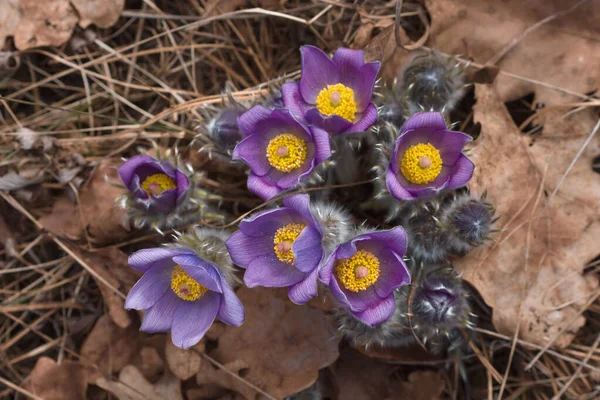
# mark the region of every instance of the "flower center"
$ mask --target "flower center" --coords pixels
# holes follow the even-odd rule
[[[440,174],[442,167],[442,159],[439,150],[429,143],[424,144],[422,143],[409,147],[402,157],[401,164],[401,171],[404,177],[409,181],[416,184],[426,184],[435,180]]]
[[[336,273],[343,286],[348,290],[354,292],[364,291],[377,282],[380,270],[379,267],[380,263],[378,258],[373,253],[363,250],[358,250],[352,257],[339,260],[336,267]]]
[[[274,250],[277,257],[280,261],[290,264],[294,264],[295,258],[292,249],[292,245],[301,233],[305,226],[304,224],[297,224],[291,223],[280,228],[275,232],[274,239]]]
[[[178,297],[186,301],[195,301],[202,297],[209,289],[199,283],[192,278],[178,265],[176,265],[171,274],[171,288]]]
[[[329,85],[320,91],[316,100],[316,109],[322,114],[328,116],[337,115],[351,122],[354,120],[357,108],[353,89],[347,87],[342,84],[336,84],[334,85]]]
[[[289,172],[302,166],[303,165],[307,155],[307,146],[304,140],[290,133],[285,133],[277,136],[269,141],[267,148],[267,158],[271,166],[282,172]]]
[[[170,189],[176,189],[177,187],[175,181],[169,176],[163,173],[149,175],[141,184],[141,188],[148,194],[148,198],[158,195],[164,191]]]

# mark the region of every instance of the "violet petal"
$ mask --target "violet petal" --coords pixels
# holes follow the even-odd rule
[[[128,293],[125,304],[126,309],[144,310],[154,305],[170,287],[171,269],[162,265],[158,264],[149,268]]]
[[[172,328],[172,341],[178,347],[186,349],[198,343],[212,324],[219,310],[221,301],[221,295],[217,293],[209,291],[197,301],[183,301],[179,303],[173,317]]]
[[[223,322],[229,325],[236,326],[240,326],[244,322],[245,316],[243,305],[231,287],[226,282],[222,282],[223,291],[223,295],[217,317]]]
[[[263,286],[266,287],[285,287],[296,283],[303,279],[306,274],[297,270],[293,265],[285,263],[279,260],[274,253],[270,256],[255,258],[247,268],[244,277],[244,283],[249,287]]]
[[[173,261],[179,265],[192,279],[214,292],[222,293],[221,280],[215,266],[208,262],[201,259],[195,255],[183,255],[173,257]]]
[[[323,51],[316,47],[312,46],[301,46],[301,52],[302,64],[301,68],[302,74],[299,85],[301,94],[304,100],[310,104],[315,104],[316,99],[320,91],[330,85],[339,83],[339,73],[336,65]]]
[[[393,294],[382,300],[375,305],[360,312],[354,312],[353,314],[360,320],[369,326],[373,326],[382,323],[389,319],[392,315],[394,311],[395,307],[395,302]]]
[[[302,280],[296,284],[292,285],[288,288],[288,295],[291,301],[296,304],[301,305],[305,304],[312,298],[317,295],[317,281],[318,269],[315,268],[311,273]]]
[[[171,327],[174,313],[180,301],[183,301],[171,290],[167,290],[157,302],[145,312],[140,330],[149,333],[153,333],[169,331]]]

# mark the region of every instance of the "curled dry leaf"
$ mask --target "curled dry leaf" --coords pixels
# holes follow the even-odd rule
[[[157,349],[150,346],[145,346],[140,351],[135,358],[133,364],[143,375],[148,381],[156,381],[161,376],[164,371],[164,363]]]
[[[165,344],[165,357],[170,370],[181,380],[186,380],[197,374],[200,370],[202,359],[199,353],[204,352],[205,344],[201,342],[189,349],[181,349],[173,344],[170,335],[167,334]]]
[[[20,0],[0,0],[0,50],[4,47],[7,36],[9,36],[13,34],[21,18],[21,14],[18,5]]]
[[[59,236],[67,238],[71,240],[79,240],[82,234],[82,230],[77,205],[67,196],[65,195],[57,198],[52,206],[52,211],[48,214],[42,216],[39,221],[47,230]]]
[[[79,25],[84,28],[88,27],[92,23],[101,28],[106,28],[111,26],[117,22],[120,14],[123,11],[125,2],[124,0],[71,0],[72,5],[75,7],[80,16]]]
[[[44,400],[82,400],[86,398],[87,383],[86,376],[86,371],[78,362],[64,362],[59,365],[52,359],[44,356],[38,359],[34,368],[24,386],[25,389],[33,393]]]
[[[13,171],[10,171],[1,177],[0,178],[0,190],[10,191],[23,189],[25,187],[39,183],[43,180],[44,170],[39,170],[35,176],[29,177],[23,176],[24,174],[17,173]]]
[[[154,385],[146,380],[143,375],[137,368],[132,365],[127,365],[120,372],[118,381],[106,379],[105,377],[99,377],[96,381],[96,385],[110,392],[120,400],[162,400],[166,399],[173,400],[183,400],[181,389],[181,382],[173,375],[168,370]]]
[[[66,42],[70,37],[73,30],[77,23],[78,19],[77,13],[68,0],[49,0],[42,2],[38,0],[21,0],[19,4],[20,6],[22,17],[14,32],[15,46],[20,50],[25,50],[31,48],[51,45],[58,46]]]
[[[575,165],[576,178],[569,176],[548,205],[548,197],[555,189],[578,149],[586,139],[580,135],[557,138],[542,135],[535,143],[518,131],[495,87],[477,84],[475,93],[477,100],[474,110],[474,121],[481,124],[481,135],[476,141],[471,158],[477,167],[470,185],[473,191],[481,193],[487,188],[489,200],[496,206],[499,217],[498,226],[504,232],[496,235],[494,244],[478,250],[455,262],[455,267],[480,293],[484,299],[493,309],[493,323],[498,331],[510,335],[520,326],[520,338],[543,346],[562,329],[567,329],[553,345],[560,347],[568,346],[585,320],[581,315],[582,307],[598,287],[597,278],[582,275],[584,266],[598,254],[597,240],[600,236],[600,207],[597,200],[600,187],[598,176],[591,170],[592,158],[600,149],[596,140],[585,152]]]
[[[208,362],[203,362],[196,378],[196,383],[202,387],[191,394],[196,398],[210,398],[219,394],[218,388],[224,388],[238,393],[248,400],[254,400],[256,397],[256,391],[241,380],[236,378],[234,375],[238,375],[241,370],[248,368],[248,365],[243,361],[237,360],[223,365],[230,373],[227,372],[222,369],[216,368]]]
[[[127,365],[137,353],[140,344],[138,326],[132,323],[128,328],[123,329],[114,324],[108,315],[104,315],[98,319],[95,326],[87,337],[81,349],[82,363],[85,363],[88,368],[88,382],[92,383],[105,374],[111,374],[122,370]]]
[[[408,377],[408,381],[394,381],[390,383],[390,388],[391,396],[386,400],[402,400],[406,399],[415,400],[441,400],[445,387],[445,383],[439,371],[413,371]]]
[[[225,332],[220,336],[218,349],[214,352],[213,356],[223,363],[241,360],[248,364],[249,370],[243,377],[276,398],[292,395],[312,385],[318,377],[318,371],[334,362],[338,357],[339,339],[334,322],[330,317],[320,310],[296,305],[288,301],[286,289],[243,288],[238,291],[238,295],[245,307],[246,321],[242,326],[235,328],[227,326]]]

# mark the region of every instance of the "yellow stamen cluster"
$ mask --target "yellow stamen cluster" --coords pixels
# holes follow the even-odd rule
[[[163,173],[149,175],[141,184],[141,188],[147,193],[149,198],[153,195],[157,195],[168,189],[176,189],[177,186],[174,180],[169,176]]]
[[[267,158],[271,166],[282,172],[290,172],[295,169],[299,168],[303,165],[307,155],[307,146],[304,140],[290,133],[285,133],[277,136],[268,142],[267,151]]]
[[[327,116],[337,115],[353,123],[357,111],[357,107],[353,90],[341,84],[336,84],[334,85],[329,85],[320,91],[316,100],[316,107],[319,112]]]
[[[364,250],[358,250],[352,257],[339,260],[336,266],[336,273],[341,284],[348,290],[354,292],[364,291],[377,282],[380,271],[379,265],[380,265],[379,259],[372,253]]]
[[[406,179],[411,182],[417,184],[426,184],[435,180],[440,174],[442,167],[442,159],[439,150],[429,143],[421,143],[409,147],[402,157],[401,164],[401,172]]]
[[[275,233],[273,243],[274,241],[274,250],[277,257],[280,261],[291,264],[294,264],[295,258],[291,248],[293,244],[305,227],[305,225],[292,223],[279,228]]]
[[[176,295],[180,298],[187,301],[195,301],[202,297],[209,289],[199,283],[192,278],[178,265],[176,265],[171,274],[171,288]]]

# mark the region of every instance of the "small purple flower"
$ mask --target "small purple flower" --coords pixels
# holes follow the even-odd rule
[[[228,283],[225,272],[214,263],[201,258],[192,250],[179,247],[155,248],[137,251],[129,257],[129,265],[144,274],[128,294],[125,305],[126,309],[146,310],[140,330],[151,333],[171,331],[173,343],[180,348],[189,348],[200,341],[217,316],[225,324],[240,326],[244,320],[244,310],[240,301]]]
[[[387,320],[392,316],[395,307],[394,290],[399,287],[410,283],[410,274],[402,259],[406,251],[406,235],[402,226],[390,230],[361,234],[350,241],[338,246],[323,265],[319,273],[319,279],[328,286],[334,298],[346,308],[357,318],[369,326],[377,325]]]
[[[388,189],[395,198],[402,200],[411,200],[422,197],[429,197],[444,189],[455,189],[466,185],[471,178],[474,170],[474,165],[462,152],[463,146],[473,139],[465,133],[447,130],[442,114],[435,112],[424,112],[413,115],[403,126],[386,173],[386,184]]]
[[[131,158],[122,164],[118,169],[119,176],[129,191],[138,203],[142,203],[148,214],[166,214],[172,212],[184,199],[187,193],[190,183],[188,179],[184,173],[175,168],[169,163],[165,161],[160,161],[146,155],[139,155]]]
[[[316,166],[331,155],[330,143],[328,133],[316,127],[307,127],[293,118],[288,111],[279,109],[271,110],[261,106],[256,106],[238,117],[238,124],[245,138],[236,146],[233,152],[233,159],[241,159],[250,166],[251,172],[248,181],[248,188],[254,193],[267,200],[275,196],[282,191],[298,184],[305,177],[309,175]]]
[[[302,75],[299,83],[292,82],[284,84],[281,89],[284,104],[291,112],[295,116],[327,131],[332,134],[351,132],[364,132],[377,121],[377,110],[371,99],[374,85],[380,66],[379,62],[364,63],[364,51],[341,48],[336,51],[332,59],[319,49],[313,46],[301,46],[302,64]]]
[[[251,218],[241,222],[238,231],[227,240],[226,245],[235,264],[246,269],[244,280],[247,287],[261,286],[270,287],[288,287],[288,294],[291,301],[297,304],[304,304],[317,294],[317,279],[318,267],[323,256],[321,241],[323,234],[321,227],[309,209],[309,195],[294,195],[283,200],[284,207],[266,211],[255,215]]]

